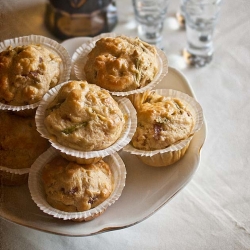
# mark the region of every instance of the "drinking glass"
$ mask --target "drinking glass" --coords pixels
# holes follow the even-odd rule
[[[157,45],[155,46],[162,47],[162,35],[164,24],[164,22],[166,18],[169,0],[133,0],[133,4],[135,16],[136,20],[138,24],[138,35],[140,39],[150,44]]]
[[[184,5],[184,0],[180,0],[179,8],[178,9],[176,15],[177,20],[180,26],[180,27],[184,28],[185,26],[185,20]]]
[[[214,52],[213,39],[213,35],[218,19],[219,14],[221,8],[222,0],[184,0],[184,8],[186,27],[187,42],[187,46],[184,50],[184,56],[188,63],[197,67],[201,67],[211,62]]]

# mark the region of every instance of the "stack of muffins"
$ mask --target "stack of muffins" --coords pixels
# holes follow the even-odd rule
[[[35,116],[36,109],[43,96],[49,89],[62,82],[68,79],[70,69],[69,56],[67,52],[61,45],[50,39],[39,36],[28,36],[4,41],[0,45],[1,50],[0,55],[0,128],[1,132],[0,137],[0,183],[8,185],[19,185],[27,182],[28,174],[31,166],[39,155],[49,148],[49,143],[36,131]]]
[[[131,38],[124,36],[118,36],[114,34],[102,34],[78,48],[73,56],[73,62],[75,74],[78,79],[85,79],[109,91],[118,98],[123,97],[130,99],[137,113],[137,128],[130,143],[125,146],[123,150],[131,154],[137,155],[142,162],[148,165],[156,167],[167,166],[174,163],[183,157],[188,147],[193,136],[201,127],[203,121],[202,110],[199,104],[191,97],[183,93],[173,90],[153,90],[168,72],[168,63],[164,52],[142,41],[138,38]]]
[[[88,221],[100,215],[112,204],[118,199],[125,184],[126,171],[124,163],[116,152],[125,146],[131,140],[136,128],[136,113],[132,104],[128,99],[115,100],[108,91],[86,81],[70,80],[59,85],[49,91],[43,98],[36,112],[36,118],[37,130],[41,135],[49,140],[53,148],[53,151],[47,151],[42,157],[42,165],[40,158],[34,165],[30,174],[29,183],[32,198],[43,211],[49,211],[54,217],[79,221]],[[36,180],[41,177],[43,184],[43,189]],[[41,165],[45,166],[41,172]],[[45,196],[42,195],[45,188]],[[46,200],[48,204],[43,203]]]
[[[165,54],[160,50],[138,39],[107,33],[96,37],[79,47],[73,55],[72,60],[76,79],[69,80],[70,64],[68,58],[60,57],[62,49],[58,49],[58,45],[49,47],[49,53],[45,52],[44,43],[29,40],[23,47],[7,48],[0,55],[0,64],[5,65],[6,70],[0,69],[0,100],[1,104],[0,125],[5,132],[2,138],[15,137],[18,141],[1,139],[0,173],[7,168],[26,168],[25,174],[29,174],[29,187],[32,198],[41,210],[57,218],[78,221],[87,221],[97,217],[119,198],[125,185],[126,171],[125,165],[117,152],[123,150],[131,154],[136,155],[146,164],[152,166],[169,166],[183,157],[195,132],[199,131],[203,120],[201,108],[195,100],[186,94],[172,90],[152,90],[163,78],[168,71],[168,63]],[[17,157],[16,161],[23,164],[16,165],[12,156],[10,160],[4,160],[2,151],[6,151],[4,144],[10,147],[8,155],[14,156],[15,143],[21,147],[34,148],[29,153],[29,162],[25,165],[26,159]],[[21,125],[14,126],[13,117],[18,120],[30,136],[26,141],[21,136]],[[37,51],[34,61],[28,54]],[[67,79],[60,77],[67,70]],[[9,170],[5,172],[5,179],[8,174],[14,172]],[[51,54],[51,49],[56,47],[55,54]],[[8,126],[12,127],[11,132],[7,131]],[[16,69],[10,68],[15,64]],[[62,68],[62,61],[66,62]],[[30,117],[21,117],[28,114]]]

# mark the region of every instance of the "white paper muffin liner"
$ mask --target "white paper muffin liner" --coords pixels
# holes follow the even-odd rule
[[[135,148],[130,144],[128,144],[122,149],[126,152],[128,152],[135,155],[143,157],[152,157],[160,154],[164,155],[165,153],[177,151],[181,150],[188,146],[193,137],[193,135],[201,129],[203,122],[203,112],[201,107],[199,103],[192,97],[182,92],[176,90],[170,89],[158,89],[153,91],[160,95],[168,97],[174,97],[178,98],[183,102],[185,103],[187,107],[190,111],[195,119],[195,124],[191,132],[189,137],[186,139],[181,140],[178,142],[166,148],[157,150],[150,151],[140,150]],[[163,156],[158,157],[163,159]]]
[[[89,41],[83,44],[78,48],[76,50],[72,57],[72,63],[76,78],[80,80],[86,80],[85,74],[84,71],[84,66],[87,60],[87,56],[90,51],[95,47],[95,43],[100,39],[106,37],[116,37],[120,35],[121,34],[111,33],[101,33],[103,34],[97,36],[93,38]],[[156,86],[163,78],[168,72],[168,61],[166,56],[164,52],[156,47],[156,48],[158,55],[158,60],[159,70],[154,79],[154,80],[145,86],[141,88],[129,91],[119,92],[113,92],[108,90],[112,95],[119,96],[127,96],[132,94],[145,92],[146,90],[150,90]]]
[[[56,86],[47,92],[44,96],[37,109],[35,118],[37,130],[43,137],[48,139],[53,147],[57,149],[63,153],[79,158],[84,158],[86,159],[98,157],[104,157],[120,150],[129,143],[133,136],[136,130],[137,124],[137,118],[135,109],[129,99],[124,97],[116,100],[121,110],[125,117],[125,125],[123,130],[118,140],[108,148],[102,150],[92,151],[82,151],[73,149],[62,145],[56,141],[46,128],[44,124],[45,115],[45,111],[50,102],[54,99],[59,90],[62,86],[71,81],[68,81]]]
[[[13,174],[21,175],[29,173],[30,168],[25,168],[19,169],[15,168],[11,168],[4,166],[0,166],[0,171],[1,171]]]
[[[69,55],[67,50],[60,44],[54,40],[51,39],[47,37],[36,35],[31,35],[27,36],[19,37],[15,38],[6,40],[0,42],[0,52],[6,49],[10,46],[15,47],[25,45],[34,44],[38,44],[42,45],[56,54],[62,59],[62,64],[60,70],[60,74],[59,83],[65,82],[65,81],[69,80],[71,69],[71,59]],[[0,102],[0,110],[4,110],[19,111],[29,109],[34,109],[38,106],[40,102],[38,102],[33,104],[20,106],[10,105],[4,104]]]
[[[114,183],[114,189],[109,198],[108,198],[102,203],[96,207],[86,211],[82,212],[65,212],[54,208],[48,204],[46,200],[46,196],[43,185],[41,176],[43,167],[59,153],[52,147],[47,150],[47,151],[40,155],[31,167],[28,181],[28,185],[32,199],[43,212],[52,216],[58,218],[65,220],[88,220],[97,216],[103,213],[106,209],[117,201],[121,195],[125,185],[126,177],[126,170],[125,165],[122,160],[120,156],[116,153],[108,156],[103,159],[109,165],[113,175]]]
[[[27,183],[29,172],[30,168],[16,169],[3,166],[0,166],[0,184],[8,186],[17,186]]]

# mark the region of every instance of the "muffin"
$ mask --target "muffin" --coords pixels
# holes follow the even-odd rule
[[[6,49],[0,52],[0,102],[9,105],[21,106],[33,104],[41,100],[43,96],[48,90],[59,82],[60,74],[60,67],[62,60],[58,55],[52,52],[52,51],[41,45],[29,44],[31,45],[25,45],[13,47],[10,46]]]
[[[144,42],[137,38],[133,39],[125,36],[118,36],[116,37],[110,37],[102,38],[96,42],[95,46],[88,55],[84,70],[86,76],[86,80],[110,91],[127,91],[137,89],[145,86],[153,80],[158,71],[157,52],[155,47]]]
[[[32,200],[43,212],[59,219],[77,221],[89,221],[103,214],[107,208],[116,202],[120,197],[125,186],[126,174],[126,170],[125,165],[120,156],[116,152],[110,155],[105,157],[99,162],[91,164],[78,164],[64,159],[55,148],[51,147],[45,152],[39,156],[31,167],[28,181],[28,185]]]
[[[80,80],[86,80],[90,83],[95,84],[109,91],[115,96],[127,96],[136,93],[142,93],[147,89],[151,89],[162,80],[162,78],[168,73],[168,62],[165,53],[159,49],[149,44],[142,41],[138,38],[129,37],[122,35],[117,35],[113,33],[104,33],[81,45],[75,52],[72,57],[73,66],[76,78]]]
[[[117,103],[107,91],[93,84],[89,84],[85,81],[70,81],[61,87],[53,101],[48,104],[45,113],[44,124],[49,133],[54,136],[61,145],[74,149],[84,151],[89,151],[105,149],[117,141],[121,134],[125,124],[125,118]]]
[[[137,128],[129,146],[125,146],[124,150],[138,156],[145,164],[157,167],[170,165],[181,159],[186,152],[193,137],[194,133],[200,129],[203,122],[202,110],[199,104],[191,97],[181,92],[173,90],[164,90],[147,91],[141,94],[134,95],[130,98],[136,109],[137,113]]]
[[[1,182],[10,185],[23,184],[16,180],[19,179],[23,179],[22,183],[23,182],[27,181],[27,174],[29,169],[38,156],[45,151],[50,145],[46,139],[41,137],[37,131],[34,117],[22,117],[17,115],[10,111],[0,111],[0,162]]]
[[[42,179],[46,195],[47,202],[56,209],[68,212],[82,212],[96,207],[108,198],[111,194],[113,190],[113,184],[112,173],[109,167],[109,165],[102,160],[96,163],[87,165],[82,165],[68,161],[61,156],[57,156],[47,163],[42,172]]]
[[[24,171],[18,171],[18,173],[15,172],[17,171],[12,171],[12,169],[3,169],[5,170],[0,170],[0,184],[7,186],[17,186],[22,185],[26,183],[27,183],[28,177],[28,170]]]
[[[165,148],[181,140],[188,138],[194,126],[194,118],[186,105],[179,98],[162,96],[154,92],[147,92],[140,94],[141,104],[136,105],[137,115],[137,128],[135,133],[132,139],[132,144],[135,148],[143,150],[156,150]]]

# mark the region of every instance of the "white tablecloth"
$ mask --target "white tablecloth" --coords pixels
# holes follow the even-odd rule
[[[199,167],[192,179],[185,188],[169,202],[154,214],[139,224],[123,229],[85,237],[74,237],[60,236],[42,232],[28,228],[0,219],[0,249],[6,250],[49,249],[99,249],[103,250],[120,249],[163,249],[180,250],[223,249],[227,250],[236,249],[250,249],[250,147],[249,143],[250,137],[250,67],[250,41],[249,37],[250,25],[250,0],[228,0],[224,3],[214,39],[215,47],[215,53],[212,63],[202,68],[191,68],[186,65],[181,55],[181,50],[186,44],[185,31],[178,28],[175,18],[175,13],[178,7],[178,1],[171,1],[164,30],[164,43],[170,66],[174,67],[182,72],[189,81],[197,99],[203,107],[207,126],[207,137],[201,153],[201,159]],[[31,34],[37,34],[46,36],[56,39],[44,26],[45,0],[9,0],[0,2],[0,40]],[[119,15],[119,23],[114,31],[128,35],[135,36],[136,32],[131,0],[117,0]]]

